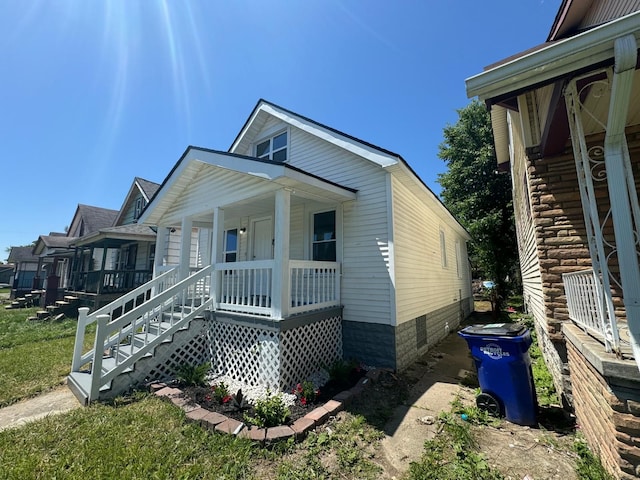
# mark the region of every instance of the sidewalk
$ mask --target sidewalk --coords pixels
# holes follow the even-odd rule
[[[22,426],[26,423],[51,415],[63,413],[82,406],[75,397],[69,388],[65,385],[55,390],[43,394],[0,409],[0,431],[9,428]]]

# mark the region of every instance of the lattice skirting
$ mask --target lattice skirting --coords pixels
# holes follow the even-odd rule
[[[297,383],[304,380],[321,368],[342,357],[342,340],[341,317],[338,315],[315,321],[311,323],[287,330],[280,330],[280,325],[276,323],[272,326],[234,324],[233,320],[216,319],[211,321],[209,333],[211,344],[213,368],[220,374],[224,374],[250,385],[266,386],[273,389],[287,390]]]
[[[175,379],[177,370],[181,364],[198,365],[211,361],[211,355],[208,323],[203,319],[194,319],[190,323],[188,328],[179,330],[173,335],[172,341],[160,344],[154,349],[153,356],[144,357],[137,361],[134,370],[122,374],[113,379],[110,391],[105,394],[101,394],[101,398],[109,398],[123,393],[138,385],[153,381],[165,381]]]

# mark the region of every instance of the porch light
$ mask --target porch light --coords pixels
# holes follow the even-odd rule
[[[239,233],[241,234],[245,234],[246,232],[246,227],[243,227],[239,229]]]

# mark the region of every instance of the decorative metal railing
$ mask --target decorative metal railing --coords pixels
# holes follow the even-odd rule
[[[563,274],[563,280],[570,319],[587,332],[604,342],[607,351],[619,352],[619,338],[617,325],[610,293],[604,290],[602,280],[595,274],[593,269]]]

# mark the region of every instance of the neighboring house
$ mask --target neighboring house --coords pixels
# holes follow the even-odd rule
[[[493,65],[466,81],[468,95],[485,101],[491,112],[498,162],[511,170],[525,303],[533,316],[543,352],[559,392],[574,408],[581,431],[607,467],[618,478],[640,477],[640,407],[640,272],[637,241],[640,236],[640,213],[638,194],[640,159],[640,75],[637,70],[640,27],[640,1],[591,2],[564,0],[546,43]]]
[[[70,274],[70,261],[73,255],[73,250],[70,249],[70,243],[76,239],[75,237],[70,237],[65,233],[60,233],[52,232],[48,235],[40,235],[33,249],[33,253],[38,256],[39,260],[38,272],[42,280],[41,284],[44,291],[45,289],[44,305],[53,305],[57,300],[61,300],[68,285]]]
[[[373,365],[402,370],[457,327],[471,311],[473,303],[467,248],[468,234],[401,156],[360,140],[265,101],[259,101],[228,152],[188,147],[137,221],[157,228],[154,280],[88,317],[80,316],[78,341],[81,346],[85,323],[98,320],[97,346],[82,356],[78,345],[68,383],[82,401],[117,394],[138,382],[167,376],[181,364],[212,360],[216,370],[249,383],[284,389],[338,358],[351,358]],[[180,233],[180,245],[171,245],[171,232]],[[91,362],[92,372],[82,369]]]
[[[12,247],[8,258],[8,262],[14,264],[14,279],[10,296],[14,299],[20,297],[34,289],[41,288],[40,277],[38,274],[39,264],[39,258],[33,254],[33,246],[22,246],[20,247]]]
[[[12,264],[0,264],[0,284],[3,284],[11,286],[13,282],[14,270],[15,266]]]
[[[150,199],[157,191],[159,184],[135,177],[120,210],[110,210],[80,205],[69,230],[69,237],[76,237],[70,244],[73,249],[73,266],[71,272],[70,290],[76,295],[82,298],[84,304],[97,308],[117,298],[121,295],[149,281],[152,275],[155,251],[156,234],[153,228],[135,223]]]

